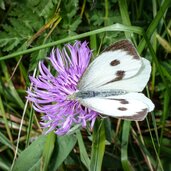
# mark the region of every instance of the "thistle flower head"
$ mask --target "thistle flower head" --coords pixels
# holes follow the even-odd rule
[[[71,95],[78,90],[77,85],[81,77],[88,65],[92,54],[91,50],[88,47],[86,42],[81,43],[81,42],[77,41],[73,46],[69,44],[64,47],[61,52],[57,47],[57,49],[53,49],[48,60],[52,64],[50,69],[42,62],[39,63],[39,71],[40,73],[37,78],[30,76],[31,84],[32,82],[33,87],[27,91],[28,95],[27,97],[29,101],[33,102],[33,106],[36,111],[44,114],[42,117],[42,121],[41,123],[43,127],[47,129],[47,133],[54,130],[56,134],[61,135],[65,134],[72,128],[76,125],[80,124],[82,127],[86,127],[87,121],[91,122],[92,127],[98,114],[94,111],[83,106],[76,100],[72,100],[67,97],[71,96]]]

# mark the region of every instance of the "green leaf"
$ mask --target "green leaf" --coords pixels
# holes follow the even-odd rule
[[[61,1],[61,6],[63,9],[63,11],[61,11],[62,16],[70,21],[71,21],[72,18],[76,16],[76,13],[78,9],[78,2],[80,1],[76,0],[71,0],[73,1],[69,0],[64,0],[66,1]]]
[[[105,130],[103,120],[101,121],[97,120],[94,127],[93,134],[93,140],[92,149],[90,165],[90,171],[101,171],[101,168],[104,154],[105,148]]]
[[[0,169],[4,171],[9,171],[10,169],[10,164],[8,160],[4,157],[0,157]]]
[[[129,135],[131,123],[130,121],[124,121],[122,134],[122,138],[121,151],[121,158],[122,166],[124,171],[132,171],[134,170],[132,166],[131,165],[131,164],[128,159],[128,149]]]
[[[59,167],[64,161],[68,156],[75,145],[77,141],[76,137],[72,135],[68,135],[62,136],[57,137],[57,149],[54,149],[57,151],[54,151],[54,155],[52,157],[51,165],[49,169],[49,170],[54,171],[56,171]]]
[[[36,171],[36,168],[39,168],[39,171],[42,166],[41,167],[42,156],[44,149],[45,144],[46,142],[46,138],[48,138],[44,135],[42,135],[36,139],[31,145],[22,152],[21,153],[16,161],[15,165],[14,166],[13,171],[30,171],[35,169]]]
[[[52,132],[48,134],[46,140],[44,147],[43,156],[43,170],[47,170],[47,169],[51,156],[54,149],[55,140],[56,136],[54,133],[55,132]]]
[[[48,18],[53,14],[54,14],[55,11],[58,3],[61,1],[59,0],[47,0],[49,1],[45,0],[40,0],[38,4],[35,5],[35,10],[39,12],[38,13],[39,16],[43,16],[44,18]],[[31,3],[30,5],[32,5]]]
[[[13,49],[20,43],[21,39],[18,37],[17,36],[9,37],[7,33],[3,32],[1,32],[0,35],[0,47],[3,47],[3,51],[9,51]]]
[[[4,10],[5,10],[5,5],[4,0],[0,0],[0,8]]]
[[[36,31],[41,28],[43,24],[43,20],[36,14],[34,12],[30,7],[25,5],[21,3],[21,4],[14,3],[12,7],[13,7],[12,10],[9,11],[7,21],[9,21],[4,24],[2,24],[2,28],[0,34],[0,44],[1,50],[6,52],[14,50],[15,48],[19,48],[21,46],[33,36],[35,32]]]
[[[164,15],[164,14],[167,10],[171,3],[171,1],[169,0],[164,0],[160,7],[160,8],[155,17],[150,24],[146,32],[146,36],[147,34],[148,38],[151,38],[152,35],[156,29],[158,25],[161,21],[161,20]],[[139,44],[138,47],[138,52],[141,54],[146,45],[145,39],[143,38]]]
[[[81,161],[83,162],[87,169],[90,167],[90,160],[88,155],[83,141],[82,136],[80,132],[81,131],[77,131],[76,133],[79,146]]]
[[[29,71],[33,71],[37,66],[39,62],[40,61],[46,58],[47,56],[47,54],[49,50],[48,48],[43,48],[45,49],[42,49],[31,54],[31,58],[30,62]],[[37,44],[38,43],[39,44],[43,44],[47,43],[51,41],[51,40],[50,36],[46,41],[46,38],[42,40],[38,40]]]
[[[1,132],[0,133],[0,143],[4,145],[5,145],[11,149],[13,149],[13,145],[12,144],[6,136]]]

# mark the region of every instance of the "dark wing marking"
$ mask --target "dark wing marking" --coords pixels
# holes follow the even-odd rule
[[[117,118],[123,119],[134,120],[138,121],[142,121],[144,119],[148,112],[148,109],[146,108],[142,109],[141,111],[137,112],[131,116],[125,116],[119,117]]]
[[[120,61],[116,59],[110,62],[111,67],[112,66],[115,66],[120,64]]]
[[[140,60],[140,56],[139,56],[137,51],[132,43],[128,40],[122,40],[120,41],[119,41],[113,44],[105,49],[104,52],[109,51],[113,51],[122,49],[123,50],[128,52],[128,54],[132,55],[134,59]]]
[[[142,61],[132,43],[129,43],[131,42],[124,40],[126,41],[122,41],[115,43],[112,47],[107,49],[109,50],[104,52],[91,63],[82,76],[78,84],[78,89],[81,90],[90,90],[94,88],[102,87],[107,84],[114,83],[117,81],[124,80],[130,78],[134,76],[138,73],[142,66]]]
[[[144,119],[148,112],[152,111],[154,109],[154,105],[150,99],[149,99],[141,93],[130,93],[122,95],[112,97],[106,98],[108,97],[97,97],[82,99],[80,99],[80,103],[85,106],[86,106],[91,109],[102,114],[107,115],[113,117],[120,118],[124,119],[137,121],[141,121]]]
[[[125,71],[120,70],[116,72],[114,77],[115,78],[106,83],[101,86],[103,86],[110,83],[121,80],[123,79],[125,75]]]

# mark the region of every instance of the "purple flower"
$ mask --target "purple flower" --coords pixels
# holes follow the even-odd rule
[[[98,114],[94,111],[87,108],[83,106],[76,100],[68,100],[68,96],[72,94],[78,90],[77,87],[79,80],[86,69],[89,63],[92,53],[88,46],[86,42],[80,43],[82,42],[77,41],[73,46],[69,44],[64,47],[62,51],[58,49],[53,49],[48,59],[52,65],[51,70],[45,66],[46,65],[42,62],[39,63],[39,69],[40,75],[36,78],[30,77],[31,82],[33,86],[32,90],[27,91],[28,95],[27,97],[33,104],[34,109],[38,112],[45,113],[42,117],[43,122],[41,122],[42,126],[47,129],[46,133],[50,132],[50,131],[54,130],[56,134],[61,135],[65,134],[72,128],[76,125],[80,124],[82,127],[86,127],[87,121],[91,121],[91,127],[92,127]]]

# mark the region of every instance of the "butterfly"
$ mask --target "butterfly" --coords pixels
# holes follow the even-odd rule
[[[141,93],[147,84],[149,80],[151,71],[151,67],[150,63],[147,59],[140,57],[136,49],[132,43],[128,40],[122,40],[115,43],[109,47],[104,50],[89,66],[83,74],[78,84],[78,91],[74,93],[74,98],[79,101],[82,105],[87,107],[99,113],[112,117],[130,120],[139,121],[143,120],[146,117],[147,113],[153,111],[154,107],[153,102],[142,93]]]

